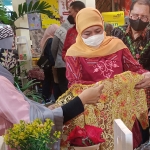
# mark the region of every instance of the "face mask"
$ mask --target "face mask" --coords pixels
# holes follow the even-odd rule
[[[144,30],[149,23],[150,22],[144,22],[140,19],[134,20],[129,18],[130,26],[136,31],[140,31]]]
[[[102,34],[100,34],[92,36],[86,39],[82,38],[82,39],[85,44],[89,46],[96,47],[100,45],[104,39],[104,33]]]
[[[70,24],[75,24],[75,20],[74,20],[73,16],[69,15],[67,19],[68,20]]]

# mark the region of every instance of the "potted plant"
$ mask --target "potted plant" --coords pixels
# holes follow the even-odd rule
[[[16,29],[27,29],[29,28],[17,27],[16,28],[15,21],[19,19],[19,18],[23,18],[25,14],[39,13],[44,14],[50,17],[51,18],[55,18],[55,17],[51,11],[47,9],[51,7],[52,6],[47,3],[48,2],[38,0],[37,2],[33,3],[33,1],[31,1],[28,5],[25,1],[23,4],[19,4],[18,7],[18,12],[14,11],[12,11],[8,12],[6,8],[3,4],[1,0],[0,3],[0,22],[4,23],[5,24],[9,25],[13,28],[14,32]]]
[[[13,127],[7,130],[5,135],[4,136],[4,140],[7,145],[16,150],[50,150],[53,144],[59,139],[61,134],[59,131],[54,131],[56,132],[52,133],[52,128],[54,124],[53,123],[50,119],[46,119],[46,120],[43,124],[42,121],[40,119],[36,119],[31,123],[25,123],[25,121],[20,121],[20,123],[18,124],[14,124]]]
[[[101,128],[93,126],[87,125],[85,125],[84,128],[82,128],[78,126],[75,127],[70,133],[67,139],[68,143],[69,141],[70,146],[73,146],[75,150],[99,150],[100,147],[100,143],[106,142],[105,141],[101,136],[101,135],[103,131]]]
[[[34,78],[33,80],[29,80],[27,77],[26,82],[24,85],[20,85],[20,81],[19,76],[16,72],[16,70],[20,67],[25,65],[27,63],[23,62],[22,62],[18,65],[17,65],[10,70],[9,71],[13,74],[14,78],[14,86],[19,90],[24,93],[27,98],[28,96],[28,98],[40,103],[42,103],[40,102],[44,100],[43,99],[40,93],[37,93],[33,87],[36,85],[40,84],[40,82],[37,82]],[[26,70],[23,71],[26,72]],[[24,75],[27,76],[27,74]]]

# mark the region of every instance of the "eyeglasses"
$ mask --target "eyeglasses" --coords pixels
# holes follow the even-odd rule
[[[148,22],[148,17],[143,15],[141,16],[140,16],[137,14],[132,14],[130,15],[131,19],[135,20],[140,19],[144,22]]]

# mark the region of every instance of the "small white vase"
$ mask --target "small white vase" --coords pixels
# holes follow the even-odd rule
[[[74,147],[74,150],[100,150],[100,144],[98,144],[96,145],[84,147]]]

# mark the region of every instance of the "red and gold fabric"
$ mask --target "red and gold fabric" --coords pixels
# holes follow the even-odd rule
[[[101,150],[112,150],[114,147],[113,142],[114,144],[113,133],[113,120],[116,119],[120,118],[131,131],[136,120],[137,119],[138,119],[143,129],[147,129],[148,125],[147,107],[145,91],[143,90],[138,90],[134,89],[135,85],[143,78],[141,75],[128,71],[114,76],[114,78],[104,80],[99,82],[104,84],[104,88],[101,95],[99,102],[95,105],[85,105],[85,112],[80,115],[65,124],[63,128],[63,133],[61,143],[61,148],[62,150],[66,150],[71,149],[69,145],[66,141],[67,136],[72,129],[76,126],[84,127],[85,124],[92,125],[99,127],[100,127],[104,130],[103,137],[106,141],[106,142],[101,145]],[[57,100],[56,105],[60,106],[70,101],[85,89],[93,85],[88,85],[74,84],[70,89]]]

